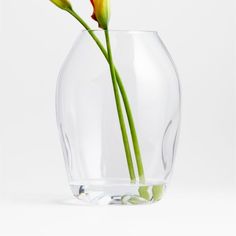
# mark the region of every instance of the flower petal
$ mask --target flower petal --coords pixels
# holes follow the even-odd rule
[[[96,21],[98,22],[100,28],[107,29],[110,17],[110,0],[90,0],[91,3],[94,9],[94,11],[91,17]]]
[[[56,5],[58,7],[64,10],[66,10],[70,9],[71,11],[72,8],[71,3],[67,0],[49,0]]]

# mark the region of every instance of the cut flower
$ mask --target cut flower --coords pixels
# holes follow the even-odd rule
[[[100,28],[105,29],[109,28],[108,27],[108,25],[110,18],[110,0],[90,0],[93,6],[94,10],[93,15],[92,13],[92,18],[96,21],[98,22]]]
[[[71,3],[67,0],[50,0],[50,1],[60,8],[64,10],[72,10],[72,8]]]

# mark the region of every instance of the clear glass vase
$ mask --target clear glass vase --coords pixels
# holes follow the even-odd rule
[[[180,117],[180,89],[178,77],[172,60],[161,40],[156,32],[142,31],[109,31],[114,64],[120,76],[120,84],[117,82],[125,126],[127,133],[135,179],[131,178],[117,111],[109,66],[106,58],[92,37],[90,33],[95,34],[99,39],[106,50],[104,31],[98,30],[96,31],[82,31],[79,35],[62,68],[58,79],[56,101],[57,120],[70,187],[75,197],[88,204],[142,204],[155,202],[160,200],[167,185],[172,171],[176,147]],[[127,102],[136,134],[136,140],[132,137],[127,107]],[[136,160],[136,150],[132,141],[137,141],[136,145],[139,149],[139,164]],[[141,162],[144,172],[140,176],[138,167]],[[120,92],[123,85],[124,93]]]

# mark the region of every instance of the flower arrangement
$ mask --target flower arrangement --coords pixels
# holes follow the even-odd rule
[[[75,18],[87,31],[93,39],[101,51],[107,61],[109,65],[115,101],[119,122],[127,164],[128,169],[131,183],[135,183],[138,181],[141,185],[139,188],[139,193],[140,197],[148,201],[152,199],[156,201],[160,200],[163,192],[163,185],[157,185],[153,186],[150,195],[149,187],[145,185],[145,174],[139,142],[138,137],[136,130],[135,123],[127,93],[124,86],[120,75],[114,63],[113,59],[112,50],[109,32],[110,8],[110,0],[90,0],[93,7],[92,19],[97,21],[99,27],[104,31],[106,42],[106,46],[104,46],[95,33],[83,19],[74,11],[71,3],[67,0],[49,0],[53,3],[58,7],[67,12]],[[129,129],[132,141],[132,147],[134,152],[138,173],[138,178],[135,174],[130,142],[128,137],[128,133],[125,121],[124,115],[126,115],[128,121]],[[129,201],[135,204],[138,200],[134,198]],[[125,111],[122,110],[122,101],[124,105]]]

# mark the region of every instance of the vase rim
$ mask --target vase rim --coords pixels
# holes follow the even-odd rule
[[[137,33],[152,33],[157,34],[159,33],[155,30],[134,30],[130,29],[132,30],[128,29],[123,30],[121,29],[110,29],[107,31],[117,33],[124,33],[128,34],[132,33],[130,34]],[[84,32],[102,32],[106,30],[100,29],[92,29],[88,30],[84,29],[84,30],[81,31]]]

